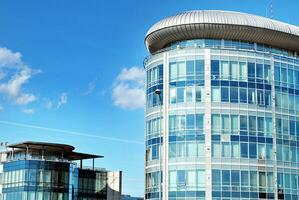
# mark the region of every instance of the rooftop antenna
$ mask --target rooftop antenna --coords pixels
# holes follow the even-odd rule
[[[269,0],[269,16],[272,20],[274,18],[273,7],[273,0]]]

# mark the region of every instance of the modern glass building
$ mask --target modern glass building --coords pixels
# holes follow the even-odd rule
[[[147,73],[146,92],[147,99],[145,116],[146,126],[146,143],[145,168],[146,182],[145,195],[146,199],[181,200],[185,199],[192,200],[210,199],[217,200],[240,199],[285,199],[292,200],[299,199],[299,53],[299,27],[263,17],[238,12],[218,11],[189,11],[164,19],[150,28],[145,39],[146,46],[151,54],[143,63]]]
[[[37,142],[24,142],[16,144],[9,145],[10,150],[0,153],[0,200],[104,200],[108,199],[115,200],[120,200],[121,196],[121,172],[113,172],[94,167],[94,159],[103,156],[74,152],[74,147],[69,145]],[[82,162],[86,159],[92,159],[93,167],[83,167]],[[75,161],[79,161],[78,165]]]

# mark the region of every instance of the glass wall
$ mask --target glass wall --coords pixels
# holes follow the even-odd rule
[[[169,66],[170,73],[169,78],[170,81],[169,86],[169,104],[184,103],[188,103],[203,102],[204,100],[203,89],[204,91],[204,60],[192,60],[186,59],[173,62],[171,62]]]
[[[273,169],[263,171],[251,170],[242,170],[238,169],[234,170],[228,169],[212,169],[212,193],[213,199],[247,199],[274,199],[274,180]]]
[[[146,162],[146,199],[160,199],[164,192],[160,194],[163,172],[163,144],[167,145],[168,185],[168,198],[172,200],[199,199],[204,199],[209,191],[213,200],[244,199],[288,199],[293,200],[299,198],[299,101],[299,57],[292,52],[270,47],[266,45],[241,41],[201,39],[176,42],[164,49],[166,53],[157,53],[162,57],[167,59],[158,62],[168,63],[168,66],[162,66],[168,73],[169,82],[164,88],[168,92],[162,97],[168,99],[168,107],[164,110],[146,110],[146,134],[147,144],[146,159],[151,162]],[[207,159],[211,159],[212,181],[211,192],[205,181],[208,175]],[[150,71],[159,65],[150,64],[144,67]],[[165,138],[159,137],[161,133],[166,134],[167,144],[163,143]],[[207,157],[206,153],[209,146],[212,154]],[[211,138],[207,134],[211,130]],[[207,89],[207,83],[212,86]],[[160,117],[161,113],[168,115]],[[211,121],[206,119],[211,115]]]
[[[169,173],[169,199],[186,198],[204,200],[205,198],[205,170],[203,169],[191,169],[187,170],[183,169],[181,170],[170,170]]]
[[[94,171],[83,169],[76,169],[76,173],[75,171],[76,176],[78,176],[78,180],[77,184],[74,185],[74,190],[78,192],[74,194],[78,200],[84,200],[103,199],[107,199],[107,172],[103,171]]]
[[[147,75],[146,94],[147,100],[147,108],[151,108],[157,106],[159,106],[163,104],[163,65],[161,64],[153,64],[149,70],[148,69],[146,73]],[[155,94],[155,92],[158,88],[161,92],[161,95],[159,95]]]
[[[74,164],[66,162],[38,161],[40,160],[21,160],[8,162],[3,164],[3,173],[1,173],[1,180],[2,192],[0,196],[0,200],[70,200],[74,199],[79,200],[84,200],[107,199],[107,171],[100,171],[85,169],[80,169]]]
[[[162,191],[162,173],[159,169],[159,171],[150,172],[146,173],[145,179],[146,177],[145,188],[145,193],[146,199],[161,199],[163,194],[159,191]],[[161,165],[160,168],[162,167]]]
[[[154,118],[147,120],[146,125],[146,161],[150,161],[159,159],[160,157],[161,149],[160,151],[162,140],[162,127],[163,119],[160,117],[156,118]]]
[[[14,200],[18,199],[23,200],[65,200],[69,199],[69,171],[70,163],[62,163],[42,161],[28,160],[20,160],[22,161],[17,161],[5,163],[3,169],[3,192],[3,200]]]
[[[248,62],[243,58],[239,60],[235,57],[230,57],[230,59],[235,61],[221,60],[211,60],[211,83],[212,87],[211,98],[212,102],[231,103],[236,103],[245,105],[250,104],[266,107],[271,107],[271,91],[270,68],[270,63],[266,60],[262,62],[258,63],[252,62]]]

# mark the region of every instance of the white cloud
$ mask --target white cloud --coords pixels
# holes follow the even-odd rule
[[[128,69],[126,68],[125,67],[119,75],[118,75],[117,79],[120,81],[132,81],[136,82],[140,84],[144,84],[145,74],[144,70],[141,68],[136,67],[132,67]]]
[[[136,109],[143,108],[145,103],[145,87],[144,89],[145,74],[144,70],[141,68],[136,67],[132,67],[130,68],[124,68],[119,75],[118,75],[113,87],[112,94],[113,101],[114,105],[115,105],[124,109],[132,109],[130,110]]]
[[[121,84],[123,83],[116,85],[113,89],[113,93],[112,93],[115,105],[126,109],[135,109],[144,107],[145,99],[144,89],[142,88],[135,87],[131,87],[127,84]]]
[[[23,109],[22,112],[26,114],[32,114],[36,111],[33,109]]]
[[[50,110],[50,109],[55,108],[56,105],[56,109],[58,109],[62,107],[63,105],[67,104],[68,100],[68,94],[64,92],[60,94],[57,101],[54,101],[48,98],[43,98],[44,107]]]
[[[22,57],[21,53],[17,52],[13,52],[9,49],[5,47],[0,47],[0,66],[5,67],[9,67],[14,66],[12,67],[23,65],[23,63],[21,57]]]
[[[24,105],[32,102],[36,100],[35,94],[24,93],[24,85],[30,81],[31,77],[40,71],[37,70],[33,70],[22,61],[22,57],[21,53],[17,52],[13,52],[13,51],[9,49],[4,47],[0,47],[0,94],[8,98],[12,102],[19,105]]]
[[[15,103],[18,105],[25,105],[32,102],[36,100],[36,99],[35,95],[31,94],[24,94],[20,95],[20,96],[16,98]]]
[[[58,109],[62,106],[66,104],[68,100],[68,96],[67,93],[62,93],[59,98],[58,104],[57,105],[57,109]]]
[[[0,92],[5,94],[11,97],[15,97],[19,95],[20,93],[21,88],[31,77],[31,70],[27,68],[25,68],[18,72],[14,72],[16,73],[11,77],[9,81],[0,84]]]
[[[93,93],[96,88],[96,84],[95,81],[93,81],[88,84],[87,92],[86,90],[85,95],[89,95],[89,94]]]

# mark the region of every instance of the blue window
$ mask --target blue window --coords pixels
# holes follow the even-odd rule
[[[240,119],[240,129],[243,130],[248,130],[247,127],[247,116],[242,116],[241,114]]]
[[[212,185],[221,185],[221,181],[220,183],[221,179],[220,174],[220,170],[214,170],[216,169],[212,170]]]
[[[211,63],[211,71],[212,75],[211,79],[213,80],[214,79],[218,79],[219,77],[219,60],[212,60]]]
[[[283,178],[283,173],[277,173],[277,185],[278,189],[284,189]]]
[[[197,79],[204,79],[204,60],[196,60],[195,63],[196,64],[195,67],[196,75]]]
[[[256,64],[256,72],[257,82],[262,82],[263,76],[263,65],[261,64]]]
[[[250,171],[250,182],[251,190],[254,190],[252,191],[256,190],[256,188],[258,184],[257,185],[258,180],[257,173],[256,171]]]
[[[176,156],[176,143],[169,143],[169,158],[175,158]]]
[[[196,102],[202,102],[203,101],[202,98],[202,88],[200,87],[196,87],[195,92],[195,98]]]
[[[257,156],[257,147],[256,143],[250,143],[249,146],[249,150],[250,156],[248,157],[253,158],[255,159]]]
[[[241,171],[241,184],[244,188],[245,185],[245,187],[249,185],[248,171]]]
[[[249,130],[251,135],[256,135],[256,117],[254,116],[249,116]]]
[[[238,103],[238,88],[231,87],[230,90],[230,102],[234,103]]]
[[[287,69],[282,67],[281,70],[281,75],[280,79],[281,77],[281,81],[285,87],[286,86],[287,86],[286,82],[287,84]]]
[[[247,89],[245,88],[240,88],[240,103],[247,103]]]
[[[270,65],[265,64],[264,67],[264,79],[266,83],[270,83]]]
[[[296,121],[296,135],[298,138],[299,134],[299,121]]]
[[[291,120],[290,120],[289,124],[290,122],[289,126],[290,130],[290,135],[295,135],[295,121]]]
[[[264,95],[263,90],[257,90],[257,101],[258,105],[264,105]]]
[[[248,89],[248,103],[251,104],[256,104],[256,98],[255,89]]]
[[[296,88],[299,89],[299,71],[295,71],[295,80]]]
[[[266,147],[266,157],[268,160],[272,160],[273,158],[273,152],[272,148],[273,150],[273,145],[271,144],[267,144]]]
[[[248,63],[248,81],[253,82],[255,82],[255,64],[253,63]]]
[[[280,82],[280,70],[279,63],[274,62],[276,63],[273,65],[275,65],[274,72],[274,79],[276,82]]]
[[[293,87],[292,88],[294,87],[294,73],[293,69],[288,68],[288,81],[289,87]],[[291,67],[290,65],[289,67]]]
[[[258,130],[259,134],[262,135],[264,134],[264,117],[260,117],[256,118],[259,120],[257,120]]]
[[[199,130],[203,130],[204,122],[204,118],[203,114],[196,114],[196,129]]]
[[[265,94],[265,106],[271,106],[271,91],[267,91],[266,89]]]
[[[185,170],[178,170],[177,173],[177,185],[182,186],[184,186],[186,184],[186,180],[185,176],[186,178]]]
[[[184,102],[184,95],[185,91],[184,93],[185,89],[186,88],[177,88],[177,101],[178,103],[183,102]]]
[[[194,76],[194,61],[192,60],[188,60],[186,64],[187,65],[186,68],[187,68],[186,71],[188,77],[192,76]],[[194,79],[195,78],[191,77],[190,79]]]
[[[282,145],[281,144],[277,144],[277,148],[276,146],[277,152],[277,160],[282,161]]]
[[[226,87],[222,87],[221,90],[221,102],[229,102],[229,89]]]
[[[248,143],[241,143],[241,157],[244,158],[248,158]]]
[[[230,171],[228,170],[222,170],[222,185],[230,185]]]
[[[195,126],[194,121],[194,115],[192,114],[193,115],[188,115],[186,116],[187,120],[187,129],[194,129]]]
[[[153,161],[154,159],[158,159],[159,157],[159,146],[157,145],[153,145],[152,148],[152,157]]]
[[[231,173],[231,185],[234,186],[239,186],[240,184],[240,174],[238,170],[232,170]]]
[[[159,65],[158,67],[159,73],[158,72],[159,76],[159,79],[162,80],[163,80],[163,65]]]

